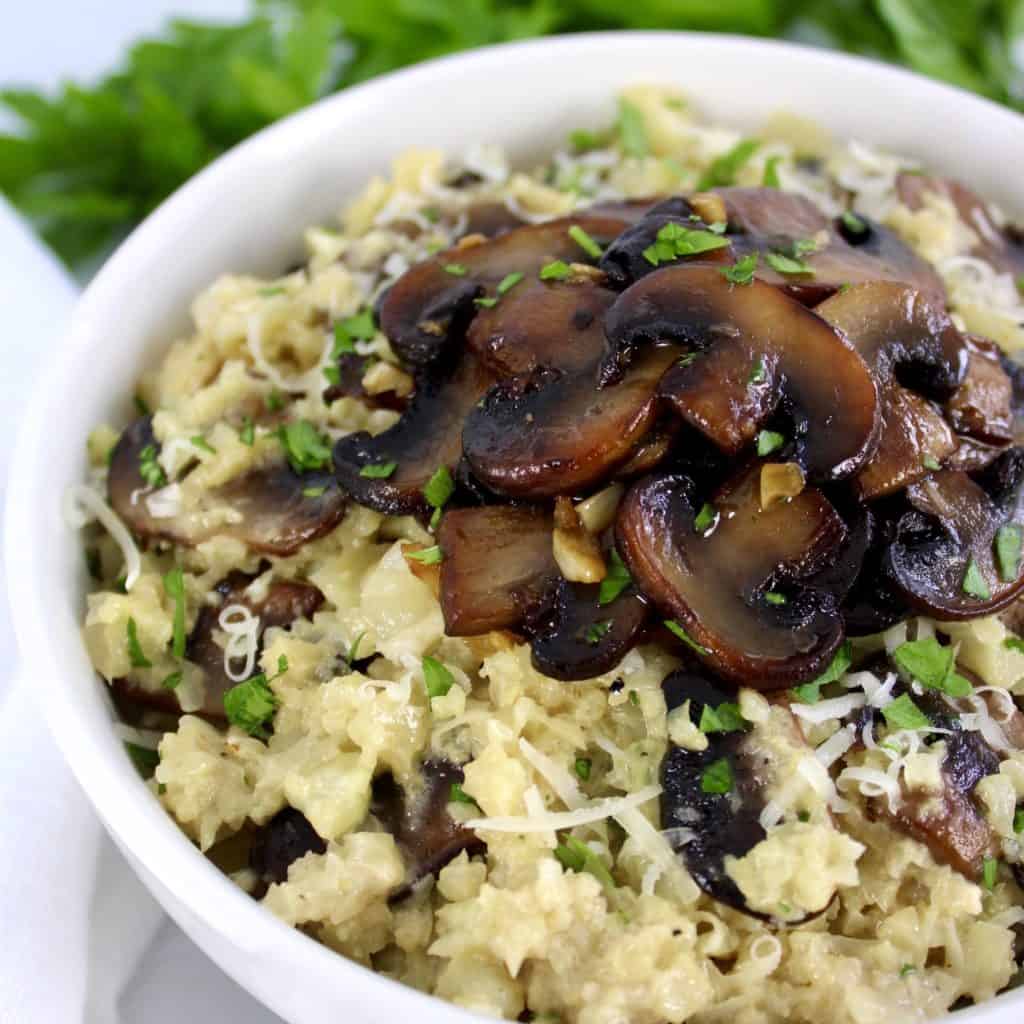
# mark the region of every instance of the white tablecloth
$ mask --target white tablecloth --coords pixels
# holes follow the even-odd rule
[[[0,914],[5,936],[0,963],[0,1022],[15,1024],[165,1024],[244,1021],[248,1024],[280,1024],[279,1019],[254,1001],[213,965],[162,913],[107,838],[49,736],[32,699],[31,677],[18,678],[5,594],[0,594],[0,861],[5,873],[0,891]],[[107,0],[100,4],[71,0],[39,0],[7,10],[0,39],[0,84],[26,83],[50,86],[64,76],[94,75],[116,58],[130,37],[155,28],[167,13],[233,16],[246,6],[244,0]],[[7,443],[0,446],[0,500],[5,496],[7,464],[18,416],[33,375],[43,369],[75,298],[76,287],[0,200],[0,409],[4,410]],[[0,553],[0,580],[6,578]]]

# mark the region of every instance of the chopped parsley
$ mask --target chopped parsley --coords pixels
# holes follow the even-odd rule
[[[424,487],[423,492],[424,498],[433,509],[442,508],[454,493],[455,485],[447,466],[442,465],[434,473]]]
[[[584,781],[588,781],[590,777],[592,768],[592,761],[588,758],[575,758],[574,767],[574,771],[579,778]]]
[[[157,750],[142,746],[125,740],[124,747],[140,776],[144,779],[151,778],[159,764],[160,758]]]
[[[910,964],[905,964],[900,967],[899,975],[901,978],[916,973],[917,968]]]
[[[755,251],[747,254],[739,259],[730,267],[721,268],[720,272],[730,284],[745,285],[752,283],[759,258],[759,253]]]
[[[760,356],[755,364],[748,379],[748,383],[753,384],[761,384],[765,382],[767,378],[767,373],[764,356]]]
[[[215,455],[216,451],[202,435],[196,435],[190,439],[190,443],[196,448],[207,453]]]
[[[451,263],[444,266],[444,271],[451,275],[460,277],[465,276],[467,272],[467,268],[465,265],[457,263]]]
[[[765,160],[762,179],[762,187],[781,188],[781,184],[778,172],[778,166],[781,160],[781,155],[772,155]]]
[[[979,600],[988,600],[991,596],[990,588],[975,559],[973,557],[969,560],[962,585],[962,589],[964,593]]]
[[[708,649],[699,644],[691,638],[687,632],[674,620],[664,620],[663,624],[670,632],[685,644],[699,654],[706,655],[709,653]]]
[[[139,473],[148,486],[155,488],[160,488],[166,485],[168,479],[158,461],[158,451],[156,445],[147,445],[139,452]]]
[[[322,436],[314,425],[309,420],[301,420],[280,426],[277,435],[292,467],[297,473],[324,468],[330,464],[331,452],[327,439]]]
[[[685,368],[691,365],[697,360],[699,353],[695,352],[688,352],[679,357],[677,361],[677,365],[682,368]]]
[[[792,242],[789,255],[798,259],[803,256],[817,251],[818,243],[813,239],[806,238],[804,239],[796,239]]]
[[[782,434],[775,431],[767,430],[761,430],[758,435],[756,441],[756,448],[758,456],[766,456],[782,448],[786,440]]]
[[[183,671],[178,670],[169,674],[161,683],[161,687],[166,690],[173,691],[179,686],[183,679]]]
[[[747,164],[760,145],[760,141],[755,139],[743,139],[726,152],[713,161],[698,180],[697,191],[705,191],[712,188],[733,185],[737,174],[742,167]]]
[[[694,530],[699,533],[704,533],[708,530],[716,523],[718,516],[717,511],[713,505],[709,503],[704,503],[695,518],[694,523]]]
[[[363,639],[366,634],[365,630],[358,634],[353,641],[345,658],[347,665],[351,668],[357,660],[359,648]]]
[[[526,275],[523,272],[518,271],[507,274],[498,284],[496,290],[499,295],[504,295],[522,281]]]
[[[258,293],[261,297],[272,297],[284,294],[286,289],[282,286],[271,286],[260,289]]]
[[[640,700],[638,691],[634,690],[630,690],[628,696],[629,702],[635,706],[639,706]]]
[[[708,704],[704,704],[698,727],[702,733],[728,733],[746,730],[748,724],[741,714],[738,703],[724,702],[715,708]]]
[[[837,650],[830,663],[823,673],[811,681],[793,688],[790,692],[802,703],[811,704],[817,703],[820,698],[820,692],[822,687],[839,679],[848,671],[852,662],[852,644],[847,639]]]
[[[185,607],[186,596],[183,572],[180,567],[176,567],[163,576],[163,585],[165,592],[174,602],[172,649],[172,653],[175,657],[180,659],[185,657],[186,650]]]
[[[771,268],[784,275],[814,275],[814,270],[800,258],[777,252],[769,252],[764,255],[766,261]]]
[[[798,821],[802,823],[806,823],[810,821],[810,812],[806,810],[800,810],[797,815]]]
[[[463,790],[462,785],[458,782],[453,782],[450,787],[449,798],[449,802],[468,804],[477,806],[476,801]]]
[[[604,606],[614,601],[632,582],[632,578],[616,549],[611,548],[608,571],[605,577],[600,584],[598,600],[599,606]]]
[[[934,456],[928,455],[922,459],[923,467],[931,471],[938,471],[941,467],[939,461]]]
[[[787,604],[787,599],[785,595],[775,591],[767,591],[764,596],[767,603],[774,606],[782,606]]]
[[[643,115],[637,107],[626,99],[620,99],[618,119],[616,125],[620,147],[627,156],[638,158],[647,157],[649,150],[649,144]]]
[[[994,542],[996,558],[1000,579],[1004,582],[1014,582],[1020,574],[1023,530],[1021,526],[1015,523],[1009,523],[999,528],[996,533]]]
[[[860,217],[850,210],[845,210],[841,216],[842,223],[851,234],[860,235],[866,233],[868,229],[867,223]]]
[[[543,281],[555,280],[560,281],[567,279],[571,275],[572,270],[570,265],[564,261],[560,260],[555,260],[542,266],[539,272],[539,279]]]
[[[251,418],[247,416],[243,419],[241,428],[239,430],[239,437],[242,444],[251,447],[254,443],[255,435],[254,424]]]
[[[703,773],[701,777],[701,790],[706,794],[727,794],[732,790],[734,781],[732,768],[728,758],[723,757],[712,763]]]
[[[1003,643],[1005,649],[1024,654],[1024,639],[1016,636],[1008,636],[1004,638]]]
[[[341,321],[336,321],[334,325],[334,334],[335,342],[332,356],[336,359],[339,355],[356,353],[354,340],[368,341],[373,339],[376,333],[376,329],[371,310],[366,309]]]
[[[145,656],[138,638],[137,624],[134,618],[130,617],[127,622],[126,626],[127,644],[130,661],[132,668],[152,668],[152,662]]]
[[[592,624],[585,630],[585,639],[588,644],[595,646],[607,635],[612,626],[611,620],[603,620]]]
[[[888,725],[892,728],[899,730],[913,730],[926,728],[932,723],[914,702],[908,694],[903,694],[882,708],[882,713]]]
[[[436,545],[422,550],[411,552],[406,552],[406,557],[424,565],[432,565],[440,563],[443,559],[443,555],[439,546]]]
[[[484,308],[492,308],[496,306],[498,301],[497,297],[483,297],[474,299],[474,303],[478,306]]]
[[[370,464],[363,466],[360,470],[360,476],[364,478],[373,479],[385,479],[390,478],[397,468],[397,462],[392,461],[378,464]]]
[[[266,397],[265,402],[266,407],[269,412],[277,412],[282,410],[286,403],[285,397],[277,388],[273,388]]]
[[[422,669],[426,691],[429,698],[442,697],[446,695],[455,683],[455,679],[447,667],[435,658],[425,655],[422,659]]]
[[[579,154],[605,147],[608,142],[607,134],[580,129],[569,132],[568,141],[574,153]]]
[[[607,867],[597,854],[585,843],[574,837],[568,836],[564,843],[557,846],[554,851],[554,855],[565,868],[578,873],[585,872],[591,874],[606,888],[615,888],[615,883]]]
[[[693,255],[726,247],[730,244],[728,239],[712,231],[684,227],[676,222],[669,222],[659,229],[654,243],[643,250],[642,256],[653,266],[681,257]]]
[[[304,488],[302,492],[303,496],[308,498],[315,499],[323,496],[327,489],[326,485],[322,485],[318,486],[312,486]]]
[[[601,246],[578,224],[572,224],[568,230],[568,234],[587,255],[594,259],[599,259],[603,251]]]
[[[1024,808],[1016,810],[1013,821],[1012,828],[1015,833],[1024,833]]]
[[[900,669],[927,689],[935,689],[954,697],[964,697],[973,691],[969,681],[955,672],[955,648],[941,644],[933,636],[900,644],[892,653],[893,660]]]
[[[276,675],[268,678],[265,673],[260,673],[228,690],[224,696],[224,709],[229,722],[255,737],[265,739],[269,734],[267,727],[279,704],[278,699],[268,684],[288,671],[288,660],[283,654],[278,661],[278,671]]]
[[[995,858],[989,857],[985,857],[983,864],[983,876],[982,883],[985,889],[989,891],[993,891],[997,880],[999,863]]]

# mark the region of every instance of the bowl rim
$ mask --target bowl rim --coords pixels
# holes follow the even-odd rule
[[[8,595],[20,656],[19,675],[25,677],[26,652],[31,652],[32,676],[38,702],[59,749],[107,829],[136,862],[174,886],[174,899],[232,945],[246,947],[249,938],[262,949],[272,946],[290,950],[292,961],[306,961],[321,978],[372,983],[393,1009],[429,1013],[443,1009],[454,1020],[479,1021],[485,1018],[392,980],[338,954],[282,922],[248,896],[199,853],[134,772],[127,757],[113,756],[118,737],[76,728],[75,716],[60,698],[61,691],[80,684],[50,644],[50,629],[46,622],[47,590],[32,574],[33,551],[44,542],[51,521],[23,497],[40,493],[47,445],[52,443],[49,415],[73,396],[73,380],[59,372],[38,375],[17,433],[16,450],[9,472],[4,535]],[[364,82],[327,97],[267,127],[217,158],[157,207],[119,246],[82,294],[52,356],[79,354],[95,341],[101,318],[94,317],[121,290],[132,285],[132,262],[173,223],[187,221],[199,198],[231,181],[258,152],[285,144],[290,136],[309,124],[357,108],[367,94],[429,87],[439,76],[526,55],[547,60],[613,41],[632,46],[689,41],[801,61],[810,75],[839,70],[845,74],[881,76],[897,87],[911,85],[964,112],[976,111],[1012,131],[1024,128],[1024,117],[994,102],[881,61],[786,42],[726,34],[666,31],[609,31],[572,34],[499,44],[441,57]],[[1024,1006],[1024,990],[997,997],[961,1014],[963,1022],[990,1020],[997,1010]]]

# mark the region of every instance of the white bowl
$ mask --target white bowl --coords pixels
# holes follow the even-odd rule
[[[864,139],[911,155],[966,182],[1018,214],[1024,212],[1024,119],[979,98],[881,64],[784,44],[710,35],[619,33],[566,37],[492,48],[434,62],[348,90],[259,134],[212,165],[159,208],[118,250],[82,297],[64,342],[51,353],[20,436],[10,483],[6,544],[11,602],[24,661],[66,759],[115,840],[169,914],[230,975],[290,1022],[472,1021],[479,1018],[368,972],[275,920],[200,856],[137,778],[112,728],[109,705],[85,654],[79,632],[86,583],[79,540],[61,521],[60,496],[86,472],[84,437],[97,421],[127,422],[135,377],[186,324],[190,299],[223,271],[277,272],[299,254],[302,227],[328,218],[397,152],[412,144],[431,144],[457,151],[476,139],[504,142],[519,159],[535,155],[564,138],[567,130],[611,117],[616,89],[639,80],[672,83],[684,89],[711,119],[751,128],[780,107],[812,117],[841,135]],[[1011,1024],[1024,1014],[1024,992],[1019,990],[957,1017],[958,1021]]]

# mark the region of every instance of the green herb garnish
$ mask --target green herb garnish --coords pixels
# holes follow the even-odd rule
[[[899,975],[901,978],[906,977],[916,972],[917,968],[910,964],[905,964],[900,967]]]
[[[730,267],[721,268],[720,272],[729,283],[740,285],[749,285],[754,279],[754,274],[758,263],[759,255],[756,251],[747,254],[739,259]]]
[[[245,445],[250,447],[254,444],[255,434],[254,424],[251,418],[247,416],[243,420],[241,428],[239,430],[239,440]]]
[[[765,382],[767,378],[767,371],[764,357],[760,356],[755,364],[748,379],[748,383],[753,384],[760,384]]]
[[[649,145],[643,115],[637,107],[627,100],[620,98],[617,126],[619,143],[624,153],[629,157],[642,158],[648,155]]]
[[[494,297],[483,297],[474,299],[474,303],[481,308],[492,308],[496,306],[498,302],[498,298]]]
[[[160,759],[158,751],[125,740],[124,747],[140,776],[144,779],[151,778],[159,764]]]
[[[599,259],[602,255],[603,249],[579,224],[573,224],[568,229],[568,234],[580,247],[589,256],[594,259]]]
[[[703,773],[701,779],[701,790],[706,794],[727,794],[733,789],[733,773],[731,765],[728,759],[723,757],[712,763]]]
[[[180,659],[185,657],[187,640],[186,635],[185,618],[186,610],[185,606],[186,596],[183,572],[179,566],[164,575],[163,580],[163,586],[166,594],[174,601],[172,653],[175,657]]]
[[[852,644],[847,640],[838,648],[829,665],[822,674],[811,681],[793,688],[790,692],[802,703],[811,704],[817,703],[820,698],[821,688],[841,678],[848,670],[852,662]]]
[[[1018,653],[1024,654],[1024,639],[1016,636],[1006,636],[1003,641],[1003,646],[1008,650],[1014,651]]]
[[[760,145],[759,139],[743,139],[724,154],[716,158],[698,180],[697,190],[702,191],[734,184],[738,172],[749,161]]]
[[[319,486],[313,486],[305,487],[302,492],[303,496],[308,498],[315,499],[321,497],[325,494],[327,489],[326,485],[321,485]]]
[[[158,462],[158,451],[155,445],[147,445],[139,452],[139,473],[148,486],[155,488],[161,488],[167,484],[166,474]]]
[[[1017,809],[1014,816],[1012,828],[1015,833],[1024,833],[1024,809]]]
[[[461,784],[457,782],[453,782],[450,787],[449,798],[449,802],[468,804],[477,806],[475,799],[465,793]]]
[[[888,725],[892,728],[899,730],[914,730],[926,728],[932,723],[914,702],[908,694],[903,694],[882,708],[882,713]]]
[[[334,325],[334,337],[335,341],[332,355],[335,359],[344,354],[356,354],[355,340],[369,341],[374,338],[376,331],[372,313],[368,308],[354,315],[340,321],[336,321]]]
[[[561,260],[556,260],[543,265],[539,272],[539,279],[543,281],[555,280],[560,281],[567,279],[572,273],[571,265]]]
[[[578,873],[585,872],[591,874],[606,888],[615,888],[615,883],[607,867],[597,854],[585,843],[574,837],[568,836],[564,843],[557,846],[554,851],[554,855],[565,868]]]
[[[989,891],[993,891],[997,880],[999,863],[995,858],[989,857],[985,857],[983,864],[983,876],[982,883],[985,889]]]
[[[1019,575],[1021,564],[1022,540],[1024,533],[1021,526],[1015,523],[1011,523],[1000,527],[996,533],[994,542],[996,558],[1000,579],[1004,582],[1014,582]]]
[[[928,455],[922,458],[922,463],[923,467],[931,471],[938,471],[942,466],[934,456]]]
[[[765,254],[766,263],[779,273],[786,275],[814,275],[814,270],[801,259],[777,252],[769,252]]]
[[[611,549],[607,574],[600,584],[598,599],[599,606],[605,606],[615,600],[632,582],[632,578],[616,549]]]
[[[584,781],[588,781],[590,777],[592,768],[592,761],[588,758],[575,758],[574,767],[574,771],[579,778]]]
[[[973,557],[969,560],[962,585],[962,589],[964,593],[979,600],[988,600],[991,596],[990,588],[975,559]]]
[[[422,669],[426,691],[429,698],[444,697],[455,683],[454,677],[444,664],[430,656],[423,656],[422,661]]]
[[[277,432],[277,436],[281,443],[292,467],[297,473],[325,468],[331,462],[331,450],[328,442],[308,419],[299,421],[282,425]]]
[[[865,233],[868,227],[865,221],[860,217],[850,210],[845,210],[841,216],[842,224],[852,233],[858,235]]]
[[[397,468],[397,462],[392,461],[378,464],[370,464],[363,466],[360,470],[360,476],[364,478],[373,479],[385,479],[390,478]]]
[[[278,660],[278,672],[273,676],[268,678],[265,673],[260,673],[233,687],[225,693],[223,701],[226,715],[229,722],[257,738],[266,738],[269,734],[267,727],[280,702],[268,684],[288,671],[288,660],[283,654]]]
[[[775,606],[782,606],[787,604],[787,599],[785,595],[775,591],[769,591],[764,594],[765,600],[768,604]]]
[[[499,295],[504,295],[524,279],[525,273],[516,271],[508,274],[498,283],[496,290]]]
[[[730,244],[728,239],[712,231],[688,228],[674,222],[669,222],[659,229],[654,243],[643,250],[642,254],[647,262],[654,266],[682,257],[693,255],[726,247]]]
[[[782,434],[771,430],[761,430],[758,435],[756,441],[756,448],[758,456],[766,456],[782,448],[786,440]]]
[[[585,632],[585,639],[588,644],[595,646],[607,635],[612,626],[611,620],[603,620],[592,624],[588,626]]]
[[[211,446],[202,435],[196,435],[190,439],[190,443],[196,448],[209,454],[216,455],[216,449]]]
[[[718,517],[717,511],[713,505],[709,503],[704,503],[695,518],[694,523],[694,528],[697,533],[704,533],[714,525]]]
[[[449,274],[455,276],[465,276],[467,272],[467,268],[465,265],[457,263],[451,263],[444,266],[444,271]]]
[[[778,172],[778,166],[782,158],[780,155],[773,155],[766,158],[763,171],[762,182],[762,187],[781,188],[781,184]]]
[[[900,644],[893,652],[892,657],[897,667],[925,688],[938,690],[954,697],[962,697],[971,693],[972,687],[968,680],[955,672],[955,651],[953,647],[941,645],[934,636]]]
[[[681,641],[699,654],[706,655],[709,653],[708,649],[694,641],[689,635],[678,623],[673,620],[664,620],[663,623],[668,630]]]
[[[443,557],[440,547],[436,545],[419,551],[405,553],[406,557],[424,565],[432,565],[440,563]]]
[[[152,662],[145,656],[138,638],[137,624],[134,618],[129,617],[126,626],[127,644],[130,661],[132,668],[152,668]]]
[[[169,674],[161,683],[161,687],[166,690],[173,691],[179,686],[183,679],[183,671],[178,670]]]
[[[266,407],[269,412],[277,412],[282,410],[286,403],[285,397],[277,388],[273,388],[266,397],[265,402]]]
[[[748,727],[748,722],[741,716],[739,705],[735,703],[725,702],[714,708],[708,704],[704,704],[698,727],[702,733],[728,733],[742,731]]]

